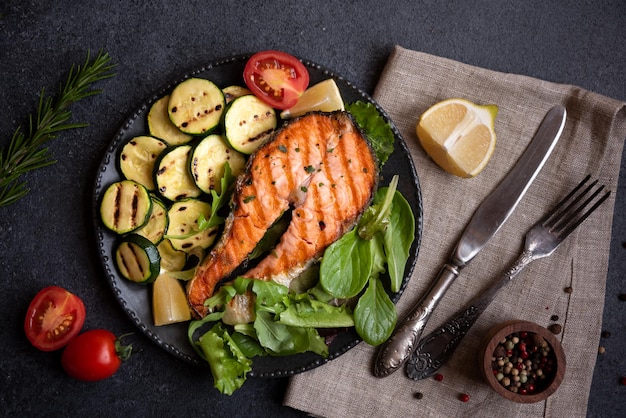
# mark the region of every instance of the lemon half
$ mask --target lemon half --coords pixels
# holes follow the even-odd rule
[[[416,128],[416,132],[421,145],[434,162],[448,172],[459,177],[468,178],[474,177],[484,169],[493,154],[496,143],[496,137],[494,125],[498,109],[497,105],[478,105],[464,99],[455,98],[442,101],[432,106],[421,116]]]

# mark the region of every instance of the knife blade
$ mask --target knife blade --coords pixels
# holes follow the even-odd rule
[[[533,138],[514,166],[505,177],[477,208],[462,233],[448,261],[444,264],[439,273],[426,292],[406,317],[401,321],[387,341],[379,349],[374,368],[374,374],[378,377],[388,376],[400,368],[414,351],[429,318],[432,312],[461,271],[492,238],[510,216],[547,160],[561,135],[566,121],[566,109],[560,105],[556,105],[548,111]]]

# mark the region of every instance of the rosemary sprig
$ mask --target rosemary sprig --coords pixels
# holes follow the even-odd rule
[[[41,90],[36,115],[30,114],[29,119],[28,130],[24,131],[19,126],[15,131],[6,149],[0,149],[0,207],[7,206],[24,197],[29,191],[26,182],[20,180],[21,176],[30,171],[50,165],[56,162],[47,148],[43,147],[44,143],[56,137],[60,131],[88,126],[83,123],[67,123],[71,116],[70,105],[84,98],[101,93],[102,90],[90,89],[91,84],[103,79],[110,78],[116,74],[110,71],[116,66],[111,64],[109,55],[101,51],[92,61],[90,51],[84,64],[71,68],[66,82],[60,86],[59,93],[55,98],[45,96],[45,88]]]

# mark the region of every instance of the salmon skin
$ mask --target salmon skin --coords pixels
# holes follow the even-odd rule
[[[244,172],[238,177],[231,203],[231,211],[226,221],[222,236],[197,269],[187,288],[188,301],[196,316],[203,317],[208,313],[204,303],[214,292],[217,285],[243,263],[267,231],[286,211],[291,210],[291,222],[275,248],[257,265],[242,275],[249,278],[274,281],[287,285],[311,264],[319,259],[327,247],[351,229],[370,203],[377,187],[379,173],[377,159],[370,145],[350,115],[343,111],[329,113],[315,112],[293,119],[275,132],[272,137],[251,156]]]

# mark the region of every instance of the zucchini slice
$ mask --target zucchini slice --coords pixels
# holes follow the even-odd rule
[[[118,269],[121,275],[132,282],[139,283],[151,283],[156,279],[160,271],[160,256],[156,246],[146,238],[136,234],[129,234],[123,238],[117,247],[115,255]]]
[[[224,96],[226,105],[228,104],[237,98],[246,95],[253,94],[250,90],[244,87],[236,85],[232,85],[222,89]]]
[[[124,234],[135,230],[143,226],[147,221],[152,209],[152,200],[146,188],[140,184],[131,180],[123,180],[110,185],[105,192],[102,199],[100,209],[100,215],[105,226],[109,229],[119,234]]]
[[[216,227],[211,228],[199,231],[199,219],[201,214],[208,220],[211,213],[211,206],[209,203],[195,199],[188,199],[186,200],[173,203],[169,210],[168,214],[170,221],[170,229],[167,236],[171,243],[174,249],[184,251],[188,253],[193,251],[198,247],[205,249],[212,245],[217,237],[218,231]]]
[[[151,196],[152,202],[152,211],[145,225],[133,232],[146,238],[156,245],[162,240],[167,230],[169,222],[166,205],[161,200],[154,196]]]
[[[274,109],[253,95],[246,95],[233,100],[229,105],[224,118],[224,133],[231,146],[236,150],[244,154],[251,154],[265,142],[269,138],[269,134],[277,127],[277,117]]]
[[[199,78],[191,78],[182,82],[175,87],[170,96],[168,103],[168,112],[170,119],[175,126],[183,132],[192,135],[199,135],[207,133],[219,125],[225,105],[224,96],[221,89],[217,87],[214,83],[208,80]]]
[[[178,250],[174,249],[169,239],[163,239],[157,246],[161,259],[161,270],[168,272],[182,271],[184,268],[186,263],[187,255],[185,252]]]
[[[179,130],[172,122],[169,117],[168,110],[168,105],[170,96],[166,95],[153,103],[147,116],[147,123],[150,134],[165,141],[170,145],[181,145],[189,142],[194,137]]]
[[[176,201],[200,196],[201,191],[196,185],[189,171],[189,159],[192,149],[191,145],[186,144],[174,147],[170,147],[163,152],[154,167],[154,180],[157,191],[163,197],[172,201]]]
[[[159,155],[167,148],[167,144],[161,140],[157,138],[149,136],[138,136],[133,138],[124,145],[119,157],[119,164],[120,170],[125,178],[136,182],[143,185],[150,191],[154,190],[153,171],[155,162]]]
[[[236,177],[243,171],[246,161],[245,157],[240,153],[229,147],[221,135],[212,134],[198,142],[191,153],[190,162],[190,168],[193,179],[200,190],[206,193],[210,193],[214,189],[218,194],[221,193],[221,179],[224,175],[225,165],[228,161],[233,176]]]

